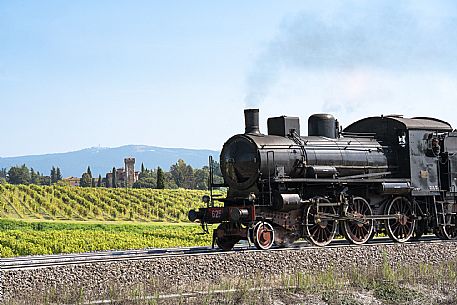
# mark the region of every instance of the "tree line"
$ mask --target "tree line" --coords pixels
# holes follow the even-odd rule
[[[208,189],[209,176],[210,172],[208,165],[201,168],[194,168],[183,160],[180,159],[170,167],[169,171],[165,171],[160,167],[149,169],[142,164],[137,181],[133,184],[133,188],[175,189],[179,188],[205,190]],[[51,185],[57,183],[62,180],[62,174],[59,167],[52,167],[49,176],[34,170],[33,168],[28,168],[25,164],[21,166],[13,166],[8,170],[4,168],[0,170],[0,181],[4,181],[13,184],[24,184]],[[117,172],[114,166],[110,175],[104,178],[100,174],[97,178],[93,178],[90,165],[81,177],[79,183],[80,187],[125,187],[124,183],[117,176]],[[218,162],[213,163],[214,183],[220,183],[223,181]]]
[[[148,169],[142,162],[140,171],[138,176],[138,180],[133,184],[133,188],[175,189],[179,188],[204,190],[208,189],[209,176],[210,172],[208,166],[194,169],[183,160],[180,159],[170,167],[169,171],[164,171],[160,166],[153,169]],[[80,180],[80,186],[85,187],[112,187],[114,188],[125,187],[125,181],[121,180],[115,167],[113,167],[112,172],[108,174],[103,178],[99,175],[98,179],[93,177],[89,166],[86,171],[82,176]],[[214,173],[214,183],[220,183],[223,181],[218,162],[213,163]]]
[[[141,170],[138,176],[138,180],[133,184],[133,188],[175,189],[179,188],[204,190],[208,189],[209,176],[210,172],[208,166],[195,169],[180,158],[177,162],[170,167],[169,171],[164,171],[160,166],[153,169],[149,169],[145,167],[144,163],[141,164]],[[90,167],[83,173],[80,179],[80,187],[105,187],[120,188],[125,187],[125,181],[118,177],[118,170],[113,166],[112,171],[103,178],[99,174],[98,178],[93,177],[91,171]],[[223,180],[219,165],[216,161],[213,165],[214,183],[221,183]]]
[[[59,167],[52,167],[51,171],[49,176],[34,170],[33,168],[29,168],[24,164],[20,166],[14,166],[9,169],[3,168],[0,171],[0,181],[7,182],[11,184],[23,184],[50,185],[56,183],[62,179],[61,171]]]
[[[141,170],[139,174],[139,179],[133,184],[133,188],[139,188],[174,189],[179,188],[205,190],[208,189],[209,176],[210,172],[209,167],[205,166],[202,168],[194,168],[183,160],[180,159],[170,167],[169,171],[164,171],[160,166],[155,169],[149,169],[144,166],[144,164],[141,165]],[[216,161],[213,165],[213,175],[215,183],[221,183],[223,180],[219,165]]]
[[[134,182],[133,188],[154,188],[161,189],[165,188],[170,189],[180,188],[205,190],[208,189],[208,184],[210,171],[208,166],[194,169],[183,160],[179,159],[176,163],[171,166],[168,172],[163,171],[163,169],[159,167],[155,169],[147,169],[142,163],[138,181]],[[215,182],[220,183],[222,180],[222,175],[220,172],[219,164],[215,163],[214,165],[214,176]]]

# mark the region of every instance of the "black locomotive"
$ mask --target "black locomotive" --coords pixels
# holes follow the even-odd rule
[[[190,221],[199,220],[204,228],[209,224],[221,223],[213,233],[213,241],[222,249],[229,250],[240,240],[248,240],[260,249],[268,249],[274,244],[285,245],[303,237],[315,245],[326,246],[340,233],[351,243],[362,244],[368,241],[378,232],[386,232],[393,241],[403,242],[430,232],[444,239],[457,239],[457,131],[444,121],[426,117],[407,118],[397,115],[364,118],[342,130],[333,116],[326,114],[311,115],[308,122],[308,136],[301,136],[299,118],[283,116],[268,119],[268,135],[259,132],[258,109],[246,109],[245,114],[245,133],[233,136],[224,144],[220,157],[220,166],[224,181],[224,185],[210,183],[210,188],[228,186],[226,199],[211,195],[204,198],[208,207],[188,212]],[[224,203],[217,206],[216,201]]]

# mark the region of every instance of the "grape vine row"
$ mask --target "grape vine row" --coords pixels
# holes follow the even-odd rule
[[[187,221],[187,214],[190,209],[198,208],[204,206],[200,199],[208,192],[199,190],[172,189],[168,190],[148,189],[133,189],[85,188],[56,185],[52,186],[20,185],[0,184],[0,218],[59,220],[77,220],[122,221],[135,221],[148,222],[152,221],[183,222]]]

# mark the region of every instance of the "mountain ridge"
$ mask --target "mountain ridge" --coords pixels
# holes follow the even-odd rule
[[[195,168],[200,168],[208,164],[208,157],[211,155],[217,160],[219,156],[219,151],[204,149],[169,148],[145,145],[125,145],[118,147],[91,147],[75,151],[11,157],[0,157],[0,168],[9,168],[13,166],[25,164],[28,167],[47,175],[49,175],[52,166],[60,167],[63,177],[75,176],[80,177],[90,165],[93,176],[104,175],[111,171],[113,167],[119,168],[124,166],[124,157],[134,157],[136,160],[135,169],[139,170],[142,162],[148,168],[155,168],[159,166],[167,171],[171,165],[176,163],[178,159],[182,159],[188,164]]]

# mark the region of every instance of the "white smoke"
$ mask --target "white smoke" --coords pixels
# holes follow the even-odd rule
[[[311,6],[309,10],[299,13],[293,18],[284,20],[278,34],[259,57],[247,78],[246,106],[258,106],[268,98],[272,91],[281,91],[278,87],[282,79],[288,76],[301,74],[297,81],[303,88],[300,93],[321,99],[308,102],[319,103],[321,111],[350,113],[371,104],[382,103],[373,110],[384,107],[382,100],[387,99],[397,102],[402,98],[416,95],[409,91],[416,86],[419,91],[432,90],[422,95],[438,97],[442,94],[454,94],[453,90],[432,84],[424,88],[428,81],[448,82],[455,87],[457,64],[457,2],[387,1],[324,1],[323,6],[315,7]],[[319,76],[319,82],[304,81],[314,74]],[[322,91],[320,95],[310,94],[316,90],[310,85],[317,85]]]

